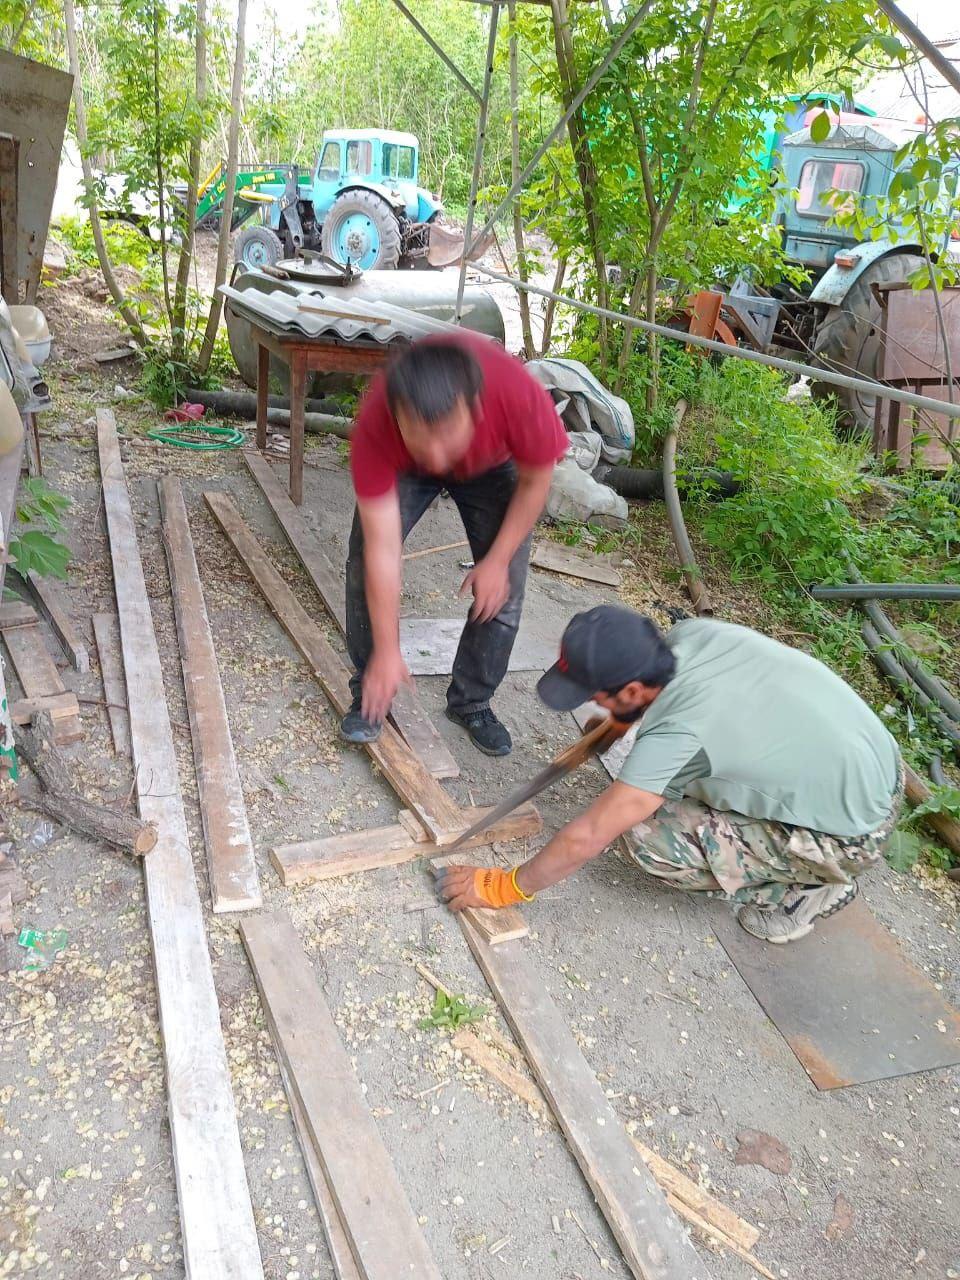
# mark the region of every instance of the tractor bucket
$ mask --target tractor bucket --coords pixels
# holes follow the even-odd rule
[[[436,222],[431,222],[428,227],[429,235],[427,254],[427,261],[430,266],[438,269],[459,264],[464,254],[465,240],[463,233]],[[493,232],[489,231],[482,239],[470,255],[470,261],[477,260],[485,254],[493,244]]]

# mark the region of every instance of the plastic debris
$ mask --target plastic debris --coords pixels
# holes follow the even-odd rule
[[[25,971],[43,971],[52,964],[58,954],[67,947],[69,939],[67,931],[62,929],[43,931],[25,927],[18,936],[18,944],[29,952],[23,967]]]

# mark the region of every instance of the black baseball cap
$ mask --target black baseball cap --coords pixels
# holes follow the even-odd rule
[[[601,605],[573,616],[563,634],[559,661],[539,679],[537,690],[542,700],[553,710],[569,711],[589,700],[599,691],[615,692],[633,680],[662,686],[673,676],[674,662],[673,655],[659,629],[651,619],[625,607],[610,605]]]

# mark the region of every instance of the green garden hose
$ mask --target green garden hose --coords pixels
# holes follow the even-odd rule
[[[197,421],[172,424],[151,430],[147,433],[150,438],[177,447],[194,450],[207,451],[233,448],[241,446],[245,439],[242,431],[234,427],[218,426]],[[182,437],[187,433],[193,436],[205,436],[209,439],[187,439]]]

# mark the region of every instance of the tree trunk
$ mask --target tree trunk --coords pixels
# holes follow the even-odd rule
[[[247,8],[247,0],[238,0],[237,33],[231,92],[231,111],[228,138],[226,181],[218,244],[214,289],[202,344],[198,360],[198,369],[202,374],[207,371],[211,360],[222,311],[223,300],[218,290],[225,280],[230,249],[231,229],[238,164],[240,119],[243,94],[245,55],[245,35]]]
[[[570,118],[568,129],[580,184],[595,270],[598,305],[604,309],[607,305],[606,266],[594,193],[598,184],[597,174],[591,158],[583,125],[582,111],[578,111]],[[576,96],[578,85],[566,0],[550,0],[563,105],[566,111]],[[606,364],[609,356],[608,325],[605,318],[599,318],[599,340],[601,361]]]
[[[88,203],[90,225],[101,270],[108,289],[120,314],[138,345],[145,349],[148,345],[148,339],[136,314],[127,302],[108,255],[98,208],[93,192],[93,174],[89,159],[87,123],[77,48],[77,33],[74,0],[64,0],[64,21],[70,71],[74,78],[73,92],[75,113],[76,133]]]
[[[196,210],[198,199],[207,78],[206,55],[206,0],[197,0],[196,12],[195,69],[195,99],[196,121],[190,144],[188,163],[189,172],[182,239],[175,286],[172,322],[172,350],[174,359],[181,360],[185,357],[188,345],[186,329],[186,303],[188,286],[194,251]]]
[[[659,389],[659,340],[657,334],[647,333],[647,348],[650,366],[650,377],[646,390],[646,408],[648,413],[653,411],[656,407]],[[649,266],[646,277],[646,294],[645,317],[649,323],[656,323],[656,305],[658,281],[658,274],[654,259]]]
[[[511,184],[515,185],[520,173],[519,122],[518,118],[519,102],[518,55],[515,25],[516,13],[515,0],[510,0],[508,12],[510,25],[509,44],[509,68],[511,123]],[[512,202],[514,237],[518,276],[523,283],[528,281],[528,270],[519,192]],[[533,358],[535,351],[531,323],[529,294],[519,289],[518,297],[525,355],[528,359]]]
[[[20,791],[19,796],[23,804],[46,813],[60,823],[68,825],[81,834],[103,841],[130,854],[141,855],[148,853],[157,843],[157,833],[153,826],[144,823],[132,815],[89,801],[73,788],[69,781],[70,769],[67,761],[53,741],[53,723],[47,712],[35,716],[33,730],[27,730],[14,726],[14,736],[18,753],[34,774],[41,787],[38,793]]]
[[[161,124],[162,108],[160,90],[160,41],[161,31],[160,0],[154,0],[152,12],[152,34],[154,133],[154,160],[156,172],[160,234],[160,254],[165,307],[168,323],[173,330],[173,302],[170,285],[168,245],[168,230],[163,159],[161,143]]]
[[[553,326],[556,308],[556,302],[555,298],[548,298],[544,311],[544,317],[541,352],[541,356],[547,355],[552,337]],[[559,293],[562,287],[567,267],[568,259],[563,255],[558,261],[552,287],[552,293]]]

